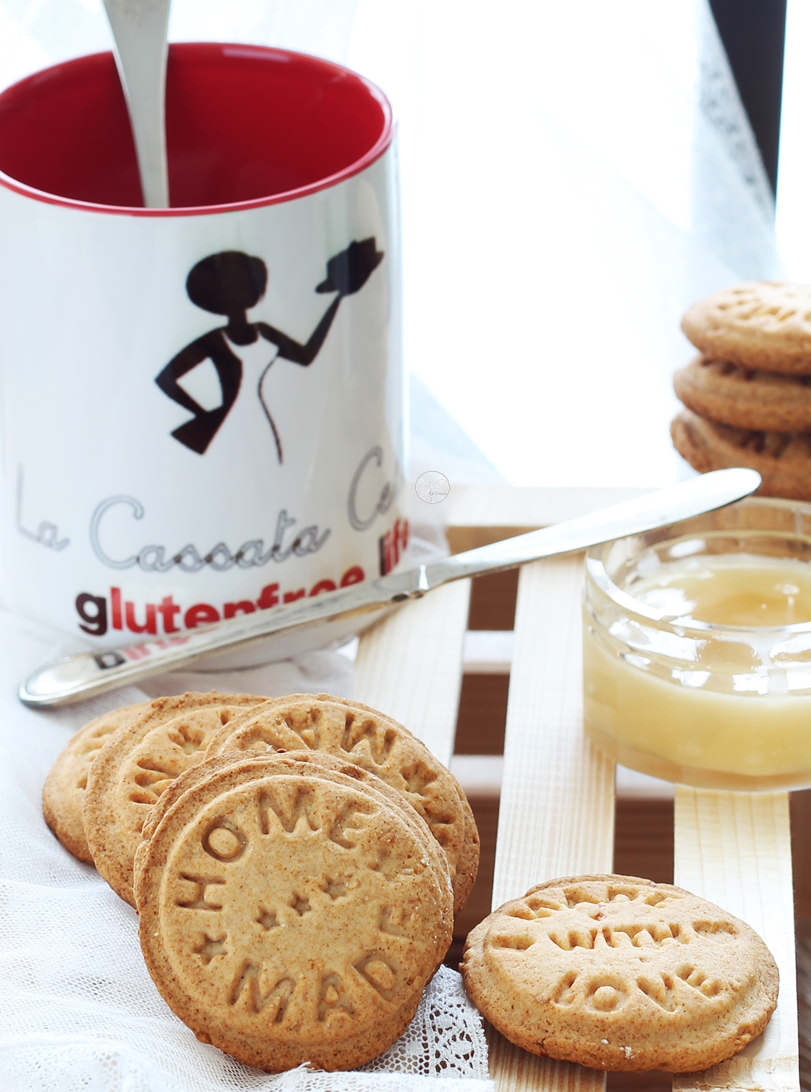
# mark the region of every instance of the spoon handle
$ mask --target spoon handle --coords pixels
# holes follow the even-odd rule
[[[167,31],[170,0],[104,0],[116,47],[116,62],[127,102],[134,139],[145,207],[164,208],[169,206],[168,179],[165,133],[165,90],[167,55]]]

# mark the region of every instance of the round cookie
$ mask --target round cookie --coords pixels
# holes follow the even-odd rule
[[[811,286],[772,281],[758,281],[746,283],[714,293],[690,307],[683,318],[682,329],[688,338],[704,355],[741,365],[747,368],[796,375],[811,375]]]
[[[322,752],[310,751],[247,753],[232,749],[206,757],[204,761],[181,774],[165,791],[149,812],[142,830],[142,840],[135,854],[133,887],[137,904],[139,878],[152,836],[167,814],[186,792],[205,781],[211,781],[210,789],[217,780],[231,784],[273,776],[282,776],[310,771],[329,781],[337,773],[342,784],[347,777],[370,788],[403,814],[406,822],[411,826],[416,838],[423,843],[430,858],[439,858],[438,870],[447,872],[450,884],[450,874],[447,859],[425,825],[398,792],[374,774]]]
[[[240,763],[250,759],[255,760],[263,756],[253,755],[247,756],[233,750],[213,755],[206,755],[201,762],[185,770],[167,786],[147,813],[141,829],[141,840],[137,848],[134,859],[134,875],[133,888],[137,905],[138,874],[147,850],[148,844],[154,832],[166,814],[186,791],[206,779],[218,774],[223,770],[229,770]]]
[[[140,939],[148,969],[165,1000],[203,1042],[211,1042],[243,1063],[276,1072],[307,1062],[322,1069],[352,1069],[382,1052],[403,1032],[415,1013],[423,988],[446,952],[452,933],[452,896],[445,858],[403,806],[393,804],[373,787],[336,772],[324,778],[312,763],[304,763],[305,771],[243,780],[250,760],[190,787],[166,813],[152,834],[138,880]],[[290,767],[296,760],[286,756],[264,756],[258,761]]]
[[[94,863],[86,838],[82,816],[82,806],[90,764],[109,736],[135,715],[147,707],[150,703],[144,702],[124,706],[101,715],[87,723],[73,735],[54,763],[44,783],[42,797],[42,807],[45,821],[61,843],[73,856],[86,863]]]
[[[715,423],[684,409],[671,421],[671,438],[676,449],[693,468],[701,472],[731,467],[749,467],[760,473],[762,481],[758,494],[811,501],[811,432],[791,433],[741,429]]]
[[[455,914],[462,908],[475,881],[479,860],[480,842],[473,814],[464,792],[448,769],[407,729],[397,721],[361,703],[324,694],[314,695],[299,694],[270,700],[231,721],[211,740],[209,754],[227,749],[292,751],[304,747],[334,755],[372,772],[396,789],[421,815],[448,858],[454,890]]]
[[[765,371],[747,369],[730,362],[699,356],[675,373],[673,382],[676,395],[688,409],[715,422],[739,428],[791,432],[811,429],[811,376],[787,376]]]
[[[254,695],[212,693],[188,693],[181,696],[154,699],[139,715],[129,719],[109,737],[95,758],[90,769],[83,804],[83,820],[88,844],[97,870],[121,898],[133,905],[132,865],[146,815],[167,785],[183,771],[203,760],[209,740],[227,721],[247,707],[266,700]]]
[[[750,927],[718,907],[682,889],[634,877],[603,875],[550,880],[500,907],[468,934],[462,970],[467,991],[478,1008],[509,1040],[531,1052],[600,1069],[638,1071],[659,1068],[676,1072],[700,1070],[730,1057],[763,1031],[775,1007],[778,989],[778,968],[761,938]]]

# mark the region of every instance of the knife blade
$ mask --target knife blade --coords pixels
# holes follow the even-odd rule
[[[584,549],[600,543],[670,525],[738,501],[754,492],[760,484],[760,475],[742,467],[711,472],[679,484],[577,518],[480,547],[402,572],[372,579],[309,599],[242,616],[160,638],[149,638],[127,646],[82,652],[47,663],[30,674],[18,691],[21,702],[33,708],[53,707],[76,701],[191,663],[216,652],[267,642],[268,662],[279,657],[279,650],[290,656],[290,639],[315,628],[339,622],[344,631],[356,619],[358,630],[368,615],[378,615],[410,599],[416,599],[450,581],[506,570],[537,559]]]

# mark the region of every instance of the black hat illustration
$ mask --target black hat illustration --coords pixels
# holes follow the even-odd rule
[[[384,253],[377,250],[375,237],[370,237],[359,242],[354,240],[345,250],[331,258],[327,264],[327,278],[316,286],[315,291],[319,293],[339,292],[341,296],[353,294],[363,286],[370,275],[383,259]]]

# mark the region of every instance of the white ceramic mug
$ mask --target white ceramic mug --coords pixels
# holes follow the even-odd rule
[[[321,592],[388,571],[402,558],[409,531],[400,506],[405,453],[401,348],[399,223],[393,119],[380,91],[352,72],[310,57],[259,47],[187,44],[171,46],[167,82],[167,134],[171,209],[143,209],[124,102],[111,54],[80,58],[31,77],[0,94],[0,407],[3,441],[2,554],[3,598],[11,609],[104,645],[127,642],[139,633],[160,636]]]

